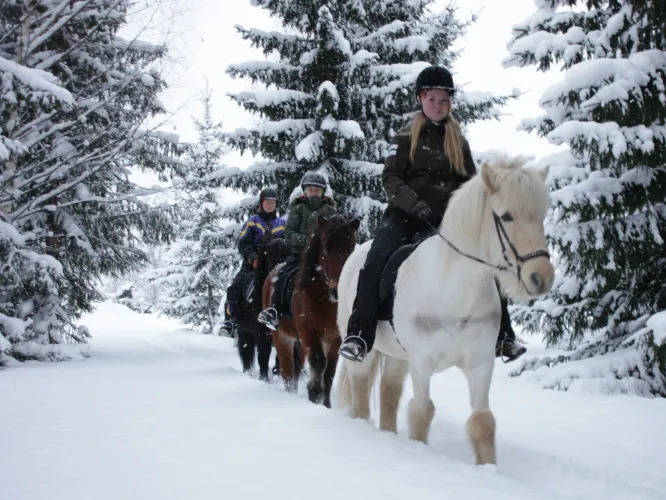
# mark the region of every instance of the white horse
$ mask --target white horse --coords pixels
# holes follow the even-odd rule
[[[388,321],[379,321],[374,347],[361,363],[343,359],[338,374],[337,406],[346,409],[351,417],[369,419],[371,390],[376,376],[382,370],[380,389],[380,429],[397,433],[397,411],[407,371],[411,374],[414,395],[408,406],[409,438],[426,443],[435,408],[430,398],[430,380],[433,375],[455,365],[462,370],[468,381],[472,412],[466,427],[478,464],[496,463],[495,420],[489,406],[489,394],[495,359],[495,347],[501,319],[500,300],[495,278],[511,299],[526,300],[547,293],[553,284],[554,270],[545,247],[544,221],[549,204],[549,195],[545,181],[549,169],[524,168],[525,159],[521,157],[482,165],[480,172],[454,193],[437,234],[426,239],[401,265],[396,279],[393,315],[394,330]],[[357,248],[347,261],[340,276],[338,288],[338,323],[340,334],[344,337],[356,292],[359,271],[364,264],[371,241]]]

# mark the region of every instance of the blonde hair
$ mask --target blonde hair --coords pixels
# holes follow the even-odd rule
[[[444,141],[444,150],[455,172],[464,176],[468,175],[464,166],[464,160],[462,148],[462,136],[459,124],[450,111],[444,120],[446,129]],[[410,152],[409,157],[413,165],[420,135],[425,124],[428,119],[421,110],[414,118],[411,125],[410,142]]]

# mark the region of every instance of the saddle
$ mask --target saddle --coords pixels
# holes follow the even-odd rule
[[[281,316],[285,317],[289,317],[293,316],[293,294],[297,273],[300,267],[300,261],[291,262],[287,261],[276,268],[277,272],[277,277],[274,283],[274,291],[273,289],[274,298],[273,302]]]
[[[379,320],[392,322],[393,318],[393,310],[395,294],[395,284],[398,272],[400,267],[403,263],[423,241],[436,234],[435,230],[430,230],[418,233],[411,242],[398,248],[390,257],[383,269],[380,279],[379,290],[379,294],[380,304],[378,309],[377,318]]]

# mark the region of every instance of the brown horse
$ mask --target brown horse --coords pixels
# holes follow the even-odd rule
[[[302,356],[309,361],[310,369],[308,392],[310,401],[331,408],[330,395],[338,360],[338,351],[341,341],[337,326],[337,284],[344,264],[356,247],[356,233],[360,224],[359,219],[347,220],[335,214],[327,219],[320,215],[301,258],[301,262],[294,286],[293,297],[293,318],[281,319],[277,330],[272,333],[279,360],[280,372],[287,391],[296,392],[301,368],[305,359],[294,359],[295,343],[300,340]],[[263,288],[263,306],[269,308],[274,279],[266,279]],[[273,270],[269,277],[273,278],[277,270]]]

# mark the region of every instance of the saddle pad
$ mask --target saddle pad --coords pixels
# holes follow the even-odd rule
[[[429,231],[426,233],[419,233],[411,243],[401,246],[392,254],[384,268],[380,278],[379,291],[380,305],[378,313],[378,320],[391,321],[393,317],[393,309],[395,293],[395,283],[399,269],[404,262],[422,242],[435,234],[435,231]]]

